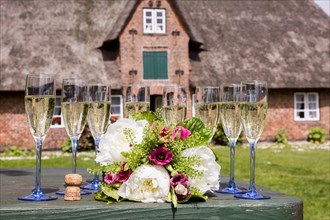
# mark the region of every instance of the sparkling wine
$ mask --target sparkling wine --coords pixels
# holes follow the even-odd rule
[[[196,117],[202,120],[206,127],[215,129],[215,125],[217,124],[218,116],[218,104],[216,103],[198,103],[195,108],[196,112]]]
[[[246,136],[248,140],[258,140],[260,137],[263,130],[264,125],[266,118],[268,106],[269,105],[265,102],[243,102],[240,104],[241,108],[242,122],[244,127],[244,131]]]
[[[65,127],[68,135],[71,137],[78,136],[79,138],[84,128],[87,121],[87,119],[89,104],[88,102],[79,102],[73,103],[67,102],[63,102],[62,105],[62,110]]]
[[[126,102],[126,114],[128,115],[132,115],[139,112],[148,111],[150,108],[150,102]]]
[[[180,106],[163,106],[163,114],[166,124],[172,124],[170,123],[176,124],[179,122],[183,121],[185,119],[187,110],[186,107],[187,106],[182,105]]]
[[[98,137],[104,134],[105,133],[109,123],[110,112],[111,102],[94,101],[90,103],[88,113],[88,124],[93,137]]]
[[[220,105],[219,113],[223,127],[225,133],[227,138],[230,139],[237,139],[239,136],[241,132],[242,126],[241,119],[241,115],[240,104],[236,102],[222,102]]]
[[[55,102],[55,96],[36,96],[30,95],[32,96],[25,96],[25,108],[27,116],[29,127],[32,134],[35,138],[44,138],[46,135],[50,127],[52,120],[54,112]]]

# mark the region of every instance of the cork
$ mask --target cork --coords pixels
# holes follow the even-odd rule
[[[64,200],[69,201],[77,201],[81,199],[80,192],[80,185],[82,182],[82,176],[78,174],[66,174],[64,180],[66,184],[66,188],[65,191]]]

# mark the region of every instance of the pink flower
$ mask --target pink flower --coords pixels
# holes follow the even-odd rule
[[[108,173],[104,178],[104,182],[108,184],[114,184],[118,182],[118,178],[116,174],[112,173]]]
[[[175,130],[175,133],[174,138],[176,138],[178,134],[178,130],[180,133],[180,139],[184,139],[189,137],[190,135],[191,137],[191,133],[190,130],[187,129],[181,126],[177,126]]]
[[[159,133],[160,137],[164,137],[168,135],[170,130],[170,127],[168,126],[164,126],[163,128]]]
[[[158,147],[149,154],[149,159],[156,165],[165,165],[171,162],[173,158],[172,159],[172,154],[170,150],[164,147]]]
[[[178,186],[176,185],[180,184],[184,186],[187,186],[188,182],[188,180],[187,175],[186,177],[183,173],[179,173],[177,174],[170,179],[170,185],[173,186]]]
[[[124,182],[129,178],[132,172],[132,171],[133,170],[129,169],[125,171],[124,170],[120,171],[117,175],[117,182],[123,183]]]

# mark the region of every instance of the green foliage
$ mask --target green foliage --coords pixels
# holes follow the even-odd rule
[[[84,130],[80,138],[79,139],[79,145],[77,151],[80,152],[87,151],[91,151],[95,149],[95,146],[93,137],[88,126],[85,126]],[[61,146],[62,152],[66,152],[70,153],[72,152],[72,148],[70,139],[66,139]]]
[[[321,128],[317,127],[314,127],[309,130],[308,139],[308,141],[316,144],[321,144],[326,142],[327,136],[325,130]]]
[[[0,156],[24,156],[22,157],[29,156],[34,156],[35,154],[35,149],[29,150],[25,150],[27,149],[22,150],[22,149],[16,146],[12,146],[7,148],[6,148],[4,152],[0,153]]]
[[[278,144],[284,144],[286,147],[288,144],[288,137],[286,132],[285,129],[280,129],[276,136],[275,137],[275,142]]]
[[[214,135],[212,141],[213,139],[214,144],[220,145],[223,146],[229,146],[229,141],[226,136],[223,129],[222,124],[220,121],[217,125],[216,131]],[[236,145],[242,145],[243,141],[243,137],[244,135],[243,131],[242,131],[237,140]]]

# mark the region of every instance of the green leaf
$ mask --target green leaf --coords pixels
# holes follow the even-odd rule
[[[209,198],[206,196],[200,195],[190,194],[192,195],[188,195],[185,199],[178,201],[178,203],[185,203],[189,201],[197,201],[204,202]]]
[[[117,188],[115,188],[111,186],[107,186],[103,184],[102,183],[101,188],[102,192],[107,196],[111,198],[112,198],[118,202],[119,201],[119,197]]]
[[[190,118],[185,120],[181,123],[178,124],[181,125],[192,132],[192,133],[200,131],[205,128],[205,126],[203,122],[198,118],[194,117]]]

